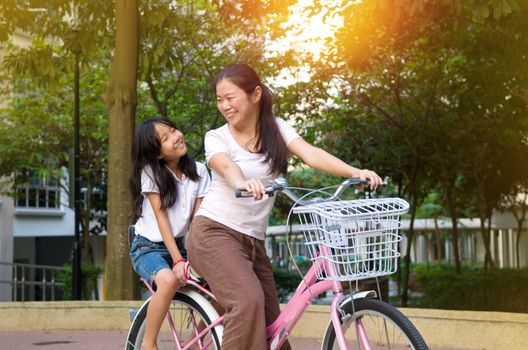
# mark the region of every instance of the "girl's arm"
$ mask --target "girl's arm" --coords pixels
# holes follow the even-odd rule
[[[160,232],[164,243],[174,263],[183,258],[178,248],[171,230],[169,220],[166,211],[161,209],[161,201],[159,193],[150,192],[146,194],[148,200],[149,200],[154,212],[158,226]],[[181,285],[186,284],[186,278],[184,264],[180,263],[172,268]]]
[[[218,153],[212,156],[208,163],[210,168],[216,171],[219,175],[223,177],[230,187],[234,189],[244,189],[253,194],[256,199],[260,199],[265,193],[265,187],[259,179],[252,179],[246,180],[242,171],[238,165],[230,158],[228,154],[221,152],[223,153]]]
[[[319,170],[335,175],[345,177],[358,177],[364,180],[366,179],[370,180],[370,187],[373,189],[377,188],[382,182],[381,178],[374,172],[366,169],[359,169],[351,166],[320,148],[313,146],[301,138],[296,138],[289,143],[288,147],[288,151],[302,159],[304,163],[313,168]]]

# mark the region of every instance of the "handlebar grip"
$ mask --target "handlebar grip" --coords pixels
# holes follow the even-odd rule
[[[235,193],[236,198],[241,198],[252,197],[252,194],[247,191],[248,190],[242,189],[237,189],[236,188]]]
[[[253,194],[244,189],[236,189],[235,192],[235,197],[238,198],[242,198],[253,197]],[[264,193],[270,197],[273,197],[275,192],[274,193],[275,189],[272,187],[266,187],[266,192]]]
[[[349,184],[351,186],[368,186],[370,183],[371,182],[367,179],[363,180],[358,177],[353,177],[348,180],[350,181]]]

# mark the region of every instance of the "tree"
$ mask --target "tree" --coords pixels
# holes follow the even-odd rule
[[[215,18],[214,9],[205,1],[165,2],[145,2],[139,9],[137,1],[130,2],[117,0],[116,5],[116,45],[110,82],[105,96],[110,112],[109,161],[110,165],[108,184],[108,237],[106,266],[108,298],[113,299],[129,298],[134,289],[130,285],[130,275],[126,229],[129,223],[126,216],[129,212],[128,201],[127,178],[136,104],[136,85],[138,76],[145,79],[154,108],[145,107],[150,113],[154,110],[163,116],[181,118],[180,125],[190,125],[189,129],[198,125],[200,133],[205,133],[204,120],[209,120],[212,128],[216,123],[216,116],[208,117],[212,104],[205,102],[209,95],[203,93],[205,84],[209,83],[216,65],[238,58],[254,59],[258,63],[263,54],[258,48],[259,41],[255,41],[257,50],[245,51],[240,49],[239,42],[249,42],[247,35],[262,28],[251,18],[245,18],[246,12],[229,14],[221,23]],[[198,99],[187,112],[184,107],[188,97]],[[138,11],[141,11],[142,28],[140,40]],[[227,6],[233,2],[222,2],[218,9]],[[243,18],[243,25],[235,22]],[[244,29],[240,35],[236,28]],[[140,70],[138,75],[138,62],[141,62]],[[206,78],[196,78],[206,73]],[[145,89],[138,96],[145,96]],[[201,24],[196,31],[196,23]],[[228,28],[223,28],[224,21]],[[234,54],[226,55],[231,50]]]
[[[326,138],[316,133],[311,134],[318,140],[336,139],[333,145],[346,150],[347,159],[362,158],[381,169],[387,169],[394,173],[396,182],[402,181],[411,202],[411,218],[424,193],[435,182],[425,178],[433,176],[442,187],[453,225],[452,240],[457,270],[460,271],[457,219],[467,205],[468,188],[461,186],[468,181],[468,175],[460,165],[474,160],[479,143],[475,143],[475,147],[468,147],[467,139],[472,136],[477,120],[469,117],[467,109],[461,107],[472,103],[477,85],[467,84],[466,66],[479,67],[470,60],[487,53],[477,52],[479,35],[488,35],[497,43],[501,42],[513,17],[520,19],[519,8],[514,1],[483,1],[461,2],[424,0],[420,1],[367,1],[359,3],[336,2],[331,5],[316,2],[312,8],[313,13],[326,9],[329,18],[336,14],[342,18],[344,24],[337,32],[334,40],[329,40],[325,55],[317,61],[309,59],[303,62],[311,68],[311,82],[299,84],[305,89],[289,88],[300,102],[291,104],[292,115],[309,114],[317,128],[326,123],[331,133]],[[491,54],[488,65],[478,71],[480,76],[485,76],[498,69],[504,74],[513,67],[520,73],[521,61],[502,67]],[[494,139],[506,136],[513,130],[500,123],[503,132]],[[405,258],[404,274],[408,276],[409,250]],[[490,83],[483,87],[489,97],[494,93]],[[332,122],[321,122],[321,114],[329,118],[333,113]],[[389,153],[401,164],[387,162]],[[349,143],[350,135],[359,137],[361,141]],[[406,277],[404,277],[403,304],[406,300]],[[503,50],[496,55],[509,56]],[[408,236],[412,242],[412,224]],[[473,104],[472,114],[479,115]],[[493,187],[490,181],[485,188]],[[374,147],[381,149],[365,151]],[[481,50],[490,50],[489,45]]]
[[[131,268],[126,228],[129,224],[128,214],[130,210],[127,175],[130,168],[130,158],[134,128],[136,101],[136,91],[139,45],[139,17],[138,2],[134,0],[116,0],[115,6],[116,22],[114,55],[109,83],[104,97],[109,109],[109,154],[108,161],[110,165],[108,173],[108,200],[107,205],[108,217],[107,232],[106,273],[107,299],[113,300],[133,299],[136,292],[133,281],[137,278]]]
[[[98,15],[105,10],[105,3],[81,10],[69,2],[51,4],[46,8],[33,9],[19,2],[2,3],[1,19],[6,25],[0,32],[0,37],[5,41],[14,33],[23,31],[28,35],[30,43],[26,48],[8,44],[2,64],[4,73],[0,76],[3,96],[10,96],[8,106],[0,112],[2,120],[0,128],[2,142],[0,148],[5,156],[0,162],[0,173],[4,175],[17,174],[15,186],[28,179],[24,175],[52,178],[59,180],[70,178],[64,170],[69,167],[73,140],[72,133],[72,79],[74,65],[73,48],[78,47],[90,34],[93,39],[83,46],[81,62],[85,74],[80,82],[84,93],[102,91],[101,77],[105,74],[104,64],[97,66],[89,64],[90,60],[104,60],[104,37],[108,23]],[[93,263],[91,249],[88,239],[91,234],[97,234],[104,230],[105,218],[92,209],[102,206],[98,203],[100,196],[93,195],[94,187],[104,184],[106,161],[106,135],[100,131],[105,128],[106,122],[102,101],[89,94],[82,94],[81,99],[87,118],[81,119],[82,183],[86,189],[84,207],[80,220],[83,233],[83,262]],[[100,223],[96,226],[89,226],[94,217]],[[87,26],[99,26],[97,31],[88,30]],[[27,142],[28,135],[32,135],[32,142]],[[70,187],[66,184],[63,189],[68,192]],[[99,46],[92,44],[100,39]],[[93,22],[89,17],[98,17]],[[57,16],[47,16],[55,12]]]

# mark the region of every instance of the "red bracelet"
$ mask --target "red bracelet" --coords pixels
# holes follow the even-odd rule
[[[183,258],[181,258],[176,261],[172,262],[172,268],[173,268],[178,264],[181,262],[182,262],[186,263],[187,261],[187,259]]]

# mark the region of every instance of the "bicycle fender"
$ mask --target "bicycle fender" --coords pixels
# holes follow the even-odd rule
[[[183,287],[178,290],[176,294],[182,294],[187,296],[197,302],[204,310],[211,321],[212,322],[220,317],[218,313],[207,299],[201,294],[193,290]],[[220,324],[214,327],[221,343],[223,337],[223,326],[224,325]]]
[[[183,287],[178,290],[176,294],[182,294],[192,299],[198,303],[206,313],[209,318],[212,322],[220,317],[217,312],[210,303],[204,296],[193,290]],[[142,309],[148,307],[148,303],[152,297],[151,295],[135,313],[134,319],[133,319],[131,324],[133,324],[136,318],[140,313]],[[219,324],[214,328],[221,343],[223,337],[223,325]],[[127,340],[130,336],[131,327],[128,329]],[[125,348],[126,350],[126,343]]]
[[[131,321],[131,325],[133,325],[136,319],[140,313],[142,309],[146,308],[148,307],[148,303],[150,300],[152,296],[151,296],[147,299],[146,299],[139,309],[130,309],[130,315],[134,314],[133,320],[132,318]],[[127,342],[130,337],[130,332],[132,331],[132,327],[129,327],[129,328],[126,339],[127,339]],[[127,346],[127,344],[126,342],[125,344],[125,350],[126,350]]]
[[[377,293],[373,289],[368,291],[362,291],[354,294],[345,298],[339,303],[339,307],[342,309],[345,305],[351,302],[352,298],[355,300],[367,298],[377,298]],[[328,325],[324,334],[323,339],[321,346],[321,350],[326,350],[328,347],[330,333],[333,331],[333,324],[331,320]]]

